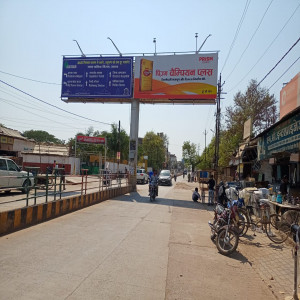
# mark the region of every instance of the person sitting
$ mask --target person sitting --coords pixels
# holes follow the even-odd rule
[[[192,199],[194,202],[198,202],[198,199],[200,199],[200,194],[198,192],[198,188],[196,187],[192,195]]]

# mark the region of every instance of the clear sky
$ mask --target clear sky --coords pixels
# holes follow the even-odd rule
[[[107,37],[111,37],[122,53],[154,53],[153,39],[155,36],[157,52],[176,52],[196,50],[195,33],[198,33],[197,45],[200,46],[210,33],[202,51],[219,51],[218,71],[222,76],[224,94],[221,106],[222,112],[233,103],[233,97],[238,91],[245,92],[250,80],[255,78],[259,81],[270,71],[300,37],[300,0],[217,0],[213,1],[191,0],[140,0],[130,1],[112,0],[108,1],[94,0],[79,1],[75,0],[0,0],[0,80],[55,106],[90,119],[106,123],[116,123],[120,120],[123,129],[130,134],[130,104],[67,104],[61,101],[62,61],[63,55],[80,55],[80,51],[73,39],[77,40],[85,54],[118,54]],[[169,151],[181,160],[183,141],[189,141],[198,145],[201,154],[205,145],[205,130],[207,146],[213,135],[216,109],[214,105],[140,105],[139,137],[143,137],[147,131],[164,132],[169,138]],[[96,130],[111,130],[108,125],[82,119],[68,114],[38,101],[0,82],[0,122],[8,127],[22,132],[26,130],[44,130],[60,139],[68,140],[80,131],[85,131],[91,126]],[[261,84],[279,101],[280,91],[284,83],[289,82],[300,70],[300,41]],[[36,82],[27,79],[45,82]]]

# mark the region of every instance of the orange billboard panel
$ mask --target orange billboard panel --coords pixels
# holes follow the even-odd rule
[[[155,100],[164,99],[216,99],[217,93],[217,77],[218,57],[218,53],[208,53],[204,54],[170,55],[159,56],[136,57],[135,61],[134,88],[134,97],[142,99],[151,99]]]
[[[280,119],[287,114],[296,108],[300,106],[300,73],[298,73],[280,92]]]

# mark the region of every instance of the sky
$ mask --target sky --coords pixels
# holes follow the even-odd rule
[[[221,102],[221,112],[224,117],[225,108],[233,105],[234,95],[239,92],[245,93],[251,79],[260,81],[272,70],[259,86],[269,89],[269,93],[277,98],[279,111],[280,91],[285,83],[289,82],[300,70],[300,41],[290,50],[300,37],[300,0],[229,0],[225,1],[179,0],[122,0],[99,1],[93,0],[44,0],[0,0],[0,122],[7,127],[23,132],[27,130],[44,130],[58,138],[67,141],[79,132],[85,132],[91,127],[97,131],[110,130],[110,124],[121,122],[121,127],[130,135],[130,124],[131,104],[116,104],[66,103],[61,100],[62,60],[64,55],[81,55],[80,51],[73,39],[77,40],[85,55],[119,54],[107,37],[111,38],[123,54],[141,53],[155,53],[153,38],[156,38],[156,53],[195,51],[211,33],[201,51],[219,51],[218,72],[221,76],[223,91]],[[163,132],[169,137],[169,152],[176,155],[179,161],[182,157],[182,145],[186,140],[197,145],[197,150],[201,154],[214,135],[216,105],[192,105],[140,104],[139,129],[139,137],[143,137],[148,131]],[[271,69],[281,60],[275,69]],[[197,40],[194,33],[198,33]]]

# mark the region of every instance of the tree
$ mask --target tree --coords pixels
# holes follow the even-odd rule
[[[157,135],[152,131],[146,133],[143,139],[142,150],[143,148],[143,155],[147,155],[148,157],[148,166],[150,166],[155,170],[161,169],[163,165],[163,163],[165,159],[165,151],[164,142],[161,136]]]
[[[245,93],[238,92],[234,97],[234,105],[226,108],[225,120],[227,129],[232,132],[235,132],[241,136],[242,136],[244,123],[250,118],[252,119],[253,128],[253,132],[255,135],[271,126],[273,124],[278,120],[277,104],[274,95],[269,95],[267,89],[259,87],[256,80],[251,80],[249,85]]]
[[[29,139],[33,139],[37,142],[41,143],[42,142],[48,142],[58,144],[62,144],[66,143],[62,140],[57,139],[54,135],[52,135],[45,131],[39,130],[28,130],[30,131],[25,131],[23,132],[23,136],[29,138]]]
[[[182,147],[183,158],[185,162],[185,165],[191,165],[192,167],[192,171],[194,171],[197,164],[199,164],[200,160],[199,156],[197,154],[196,148],[196,144],[192,143],[189,141],[185,141]]]
[[[239,145],[243,140],[244,123],[250,118],[252,119],[253,133],[255,135],[268,128],[278,120],[277,104],[274,95],[269,95],[268,90],[257,85],[257,80],[251,80],[245,93],[238,92],[234,97],[234,105],[232,106],[226,107],[225,116],[225,130],[222,130],[220,135],[219,160],[219,166],[223,167],[227,166],[232,154],[239,146]]]

